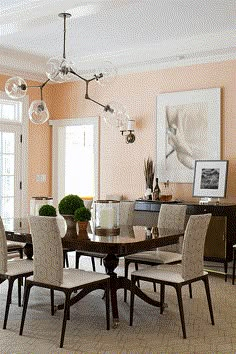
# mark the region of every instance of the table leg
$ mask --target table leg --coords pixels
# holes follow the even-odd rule
[[[103,260],[106,272],[110,277],[110,286],[111,302],[113,321],[113,328],[117,327],[119,322],[119,318],[117,300],[117,274],[113,271],[117,268],[119,261],[118,257],[112,254],[108,254]]]
[[[33,258],[32,259],[33,255],[33,245],[30,243],[26,243],[23,249],[24,253],[27,257],[27,259],[28,259],[32,260]]]

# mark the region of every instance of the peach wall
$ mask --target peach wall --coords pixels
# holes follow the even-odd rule
[[[138,73],[120,76],[108,87],[102,87],[91,84],[90,96],[102,103],[106,104],[110,101],[121,102],[126,108],[132,118],[136,120],[136,127],[135,131],[136,141],[132,144],[126,144],[123,136],[114,128],[108,126],[100,119],[100,149],[99,153],[100,175],[100,197],[104,198],[106,194],[122,194],[125,198],[134,199],[143,196],[145,188],[145,181],[143,173],[143,161],[149,156],[156,160],[156,136],[155,132],[156,126],[156,98],[159,93],[166,92],[218,87],[222,87],[222,121],[221,125],[222,139],[221,158],[229,160],[228,194],[227,199],[236,203],[236,186],[234,182],[236,170],[236,143],[234,138],[236,131],[236,60],[217,63],[205,64],[152,71],[153,72]],[[51,195],[51,128],[46,124],[38,127],[29,122],[29,198],[35,195]],[[50,112],[50,119],[57,119],[99,116],[102,110],[99,106],[84,99],[85,87],[83,81],[74,83],[58,84],[48,84],[44,90],[44,97]],[[192,189],[192,184],[173,184],[174,198],[191,199]],[[44,185],[35,181],[36,174],[47,174],[47,181]],[[36,99],[37,90],[30,89],[29,94],[29,100]],[[0,87],[4,87],[6,77],[0,76]]]
[[[155,132],[156,126],[156,98],[159,93],[166,92],[218,87],[222,87],[222,121],[221,125],[222,137],[221,159],[229,159],[228,199],[236,202],[236,185],[234,181],[236,169],[236,143],[234,138],[236,130],[236,84],[236,61],[226,61],[224,62],[198,65],[158,70],[152,72],[136,73],[118,77],[109,87],[91,87],[90,96],[102,103],[106,104],[110,101],[117,101],[125,105],[131,117],[136,120],[136,140],[134,144],[126,144],[125,140],[115,128],[106,126],[104,122],[100,119],[100,197],[104,198],[106,194],[122,194],[126,198],[133,199],[143,196],[145,185],[143,170],[143,160],[149,156],[156,160],[156,136]],[[50,109],[51,117],[57,119],[95,116],[99,116],[102,108],[84,99],[84,82],[48,86],[48,94],[51,99]],[[191,199],[192,191],[192,184],[172,184],[175,198]]]

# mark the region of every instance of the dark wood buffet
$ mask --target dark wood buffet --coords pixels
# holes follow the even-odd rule
[[[233,258],[233,246],[236,242],[236,204],[223,203],[221,204],[200,204],[192,202],[178,202],[178,203],[187,205],[187,218],[191,215],[198,214],[211,213],[212,217],[206,238],[204,254],[204,260],[208,261],[224,263],[224,273],[227,280],[228,262],[231,262]],[[156,225],[158,218],[158,213],[162,203],[158,201],[136,200],[135,203],[134,224],[150,226]]]

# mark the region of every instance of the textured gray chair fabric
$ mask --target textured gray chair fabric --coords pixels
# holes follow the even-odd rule
[[[13,287],[15,280],[18,279],[18,306],[21,306],[21,287],[23,278],[33,274],[33,261],[26,259],[17,259],[9,261],[7,260],[8,250],[6,236],[4,226],[0,216],[0,283],[8,279],[8,290],[6,304],[4,320],[3,329],[5,329],[7,325],[8,316],[11,302]]]
[[[26,286],[21,325],[20,331],[20,335],[22,335],[30,292],[32,286],[36,286],[51,289],[51,306],[52,316],[54,313],[54,300],[53,291],[55,290],[64,292],[65,296],[64,316],[63,321],[61,335],[60,347],[63,347],[66,324],[69,314],[70,302],[72,293],[78,290],[84,290],[84,293],[82,297],[95,290],[100,289],[105,289],[106,309],[106,317],[107,329],[110,329],[109,306],[109,285],[110,277],[104,274],[73,269],[63,269],[63,251],[60,231],[56,217],[50,217],[30,216],[29,219],[34,250],[34,275],[30,277],[26,280]]]
[[[164,250],[163,251],[164,247],[162,247],[151,251],[147,251],[129,255],[125,257],[125,277],[128,277],[128,267],[130,263],[135,263],[137,269],[137,264],[147,264],[152,265],[172,263],[180,262],[182,258],[182,254],[180,253],[169,252]],[[162,228],[177,229],[177,230],[184,231],[186,213],[187,205],[162,204],[160,210],[158,220],[158,228]],[[159,236],[167,236],[163,232]],[[126,294],[125,299],[126,301]]]
[[[194,282],[201,280],[204,282],[208,303],[212,325],[214,325],[214,321],[210,293],[208,277],[208,273],[204,271],[203,266],[204,247],[206,234],[211,217],[211,214],[205,214],[203,215],[196,215],[190,216],[185,232],[183,245],[182,260],[181,264],[174,265],[168,264],[150,267],[140,270],[134,271],[131,275],[132,288],[138,280],[153,282],[160,284],[161,294],[160,292],[161,313],[163,313],[164,307],[165,285],[173,286],[176,290],[178,301],[183,334],[183,337],[186,338],[186,332],[184,316],[182,296],[181,292],[182,286],[191,284]],[[130,325],[132,325],[133,321],[134,294],[131,290],[130,319]]]

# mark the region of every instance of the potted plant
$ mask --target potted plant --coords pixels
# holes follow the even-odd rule
[[[46,205],[42,205],[39,210],[39,216],[48,216],[55,217],[57,216],[57,212],[55,207],[51,205],[45,204]]]
[[[77,223],[78,221],[79,226],[79,230],[87,230],[87,228],[89,220],[91,220],[91,212],[88,208],[84,207],[80,207],[75,211],[74,218]]]
[[[77,236],[76,226],[76,222],[74,218],[75,211],[79,208],[84,207],[84,202],[78,195],[70,194],[62,198],[58,205],[58,208],[59,212],[64,218],[66,222],[67,226],[67,231],[66,236]]]

